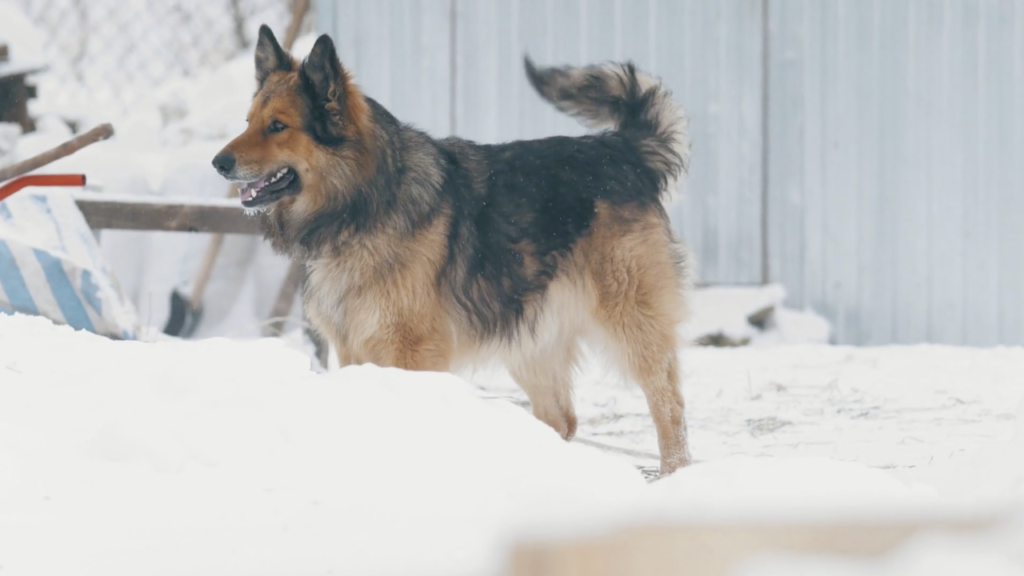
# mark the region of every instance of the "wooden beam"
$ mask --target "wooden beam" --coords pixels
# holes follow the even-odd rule
[[[972,516],[907,520],[753,523],[693,525],[685,526],[657,525],[639,526],[614,532],[584,537],[519,543],[513,550],[507,572],[513,576],[630,576],[636,574],[647,576],[728,576],[743,562],[759,555],[775,553],[876,557],[893,550],[917,534],[934,531],[970,535],[995,527],[1002,518],[989,513]]]
[[[112,229],[123,230],[187,232],[262,235],[262,230],[258,217],[247,215],[237,199],[167,199],[132,196],[116,196],[108,194],[82,192],[74,194],[75,200],[92,230]]]

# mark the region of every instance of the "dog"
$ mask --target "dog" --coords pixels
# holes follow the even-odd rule
[[[365,363],[423,371],[453,371],[485,360],[502,362],[530,400],[533,414],[569,441],[578,427],[572,399],[572,378],[582,342],[595,342],[644,391],[656,429],[662,476],[690,463],[678,358],[678,326],[686,316],[689,257],[671,229],[664,204],[688,168],[687,119],[665,86],[630,63],[541,69],[525,56],[526,77],[542,98],[601,132],[577,137],[559,137],[486,145],[454,137],[436,139],[402,122],[362,91],[341,63],[329,35],[320,36],[306,59],[300,62],[284,51],[269,28],[262,26],[255,52],[257,90],[248,114],[248,128],[216,155],[212,164],[223,177],[241,184],[241,205],[258,213],[265,235],[276,251],[304,263],[308,272],[303,297],[309,322],[334,346],[340,366]]]

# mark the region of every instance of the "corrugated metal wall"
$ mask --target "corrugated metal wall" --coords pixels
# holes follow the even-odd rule
[[[757,283],[765,276],[788,287],[792,306],[811,306],[834,321],[838,342],[873,343],[932,341],[973,344],[1024,343],[1024,176],[1024,163],[1018,160],[1024,135],[1024,0],[339,0],[318,2],[321,28],[333,34],[344,59],[366,90],[401,117],[439,135],[454,133],[486,142],[583,132],[577,124],[544,105],[527,87],[520,59],[527,52],[539,63],[582,63],[629,59],[663,77],[689,113],[694,144],[691,175],[671,213],[676,225],[697,256],[701,282]]]
[[[762,279],[761,188],[762,131],[761,94],[762,0],[434,0],[321,0],[321,28],[334,34],[344,63],[352,68],[366,91],[402,118],[441,136],[453,133],[486,143],[559,134],[582,134],[584,129],[540,100],[528,85],[522,67],[523,54],[528,53],[540,64],[574,64],[630,59],[663,77],[690,114],[694,148],[691,173],[677,204],[670,209],[675,224],[697,256],[701,282],[756,283]]]
[[[1012,0],[771,0],[769,51],[769,217],[770,277],[789,288],[794,303],[810,305],[832,319],[840,342],[870,343],[930,341],[982,345],[1024,342],[1024,161],[1024,3]]]

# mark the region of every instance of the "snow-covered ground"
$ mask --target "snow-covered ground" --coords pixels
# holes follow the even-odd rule
[[[520,398],[500,371],[457,376],[361,366],[319,374],[310,370],[309,357],[280,340],[209,339],[200,341],[116,342],[26,316],[0,317],[0,562],[6,575],[93,574],[501,574],[510,545],[519,538],[578,533],[649,518],[689,521],[718,518],[868,515],[941,510],[956,503],[969,509],[1017,502],[1024,477],[1024,439],[1015,429],[1024,383],[1024,349],[973,349],[932,346],[863,349],[812,345],[684,350],[685,390],[696,465],[651,484],[637,468],[656,464],[652,427],[640,393],[588,361],[576,384],[581,439],[567,444],[518,405]],[[934,555],[963,548],[978,562],[1024,568],[1017,549],[1024,531],[1005,531],[979,540],[914,546],[883,565],[843,562],[841,574],[917,574],[898,567],[933,562]],[[822,559],[778,559],[745,567],[744,575],[821,573]]]
[[[529,414],[525,397],[500,368],[455,375],[411,373],[366,366],[315,372],[293,321],[288,339],[256,340],[288,264],[257,238],[228,237],[207,293],[198,341],[185,342],[143,331],[151,341],[115,342],[30,317],[0,315],[0,575],[321,574],[501,574],[510,545],[523,538],[581,534],[647,520],[690,522],[762,519],[885,517],[949,511],[1005,510],[1018,521],[1024,478],[1024,430],[1019,426],[1024,388],[1024,348],[973,349],[938,346],[863,348],[828,346],[829,324],[812,313],[782,309],[782,286],[697,290],[683,335],[747,347],[681,349],[694,465],[666,479],[648,482],[657,465],[657,445],[643,395],[591,356],[582,364],[575,389],[580,425],[578,439],[568,444]],[[211,71],[171,81],[129,110],[89,103],[61,115],[59,101],[41,96],[37,133],[21,136],[0,125],[0,164],[24,158],[71,137],[65,118],[87,127],[110,120],[117,136],[46,168],[50,171],[83,171],[103,194],[223,198],[228,188],[208,165],[215,151],[242,128],[252,88],[251,54]],[[1024,574],[1024,526],[1013,525],[974,537],[927,536],[878,561],[779,557],[744,566],[740,576],[902,574]],[[107,231],[102,247],[145,325],[162,328],[172,288],[188,288],[206,244],[206,236]],[[42,51],[38,33],[0,0],[0,35],[16,43],[15,57]],[[313,37],[300,38],[295,53],[306,53]]]

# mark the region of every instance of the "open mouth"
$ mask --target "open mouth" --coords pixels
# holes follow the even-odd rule
[[[240,190],[240,196],[242,205],[247,208],[253,208],[269,204],[289,195],[297,194],[301,189],[301,184],[295,171],[289,167],[284,167],[260,179],[245,183]]]

